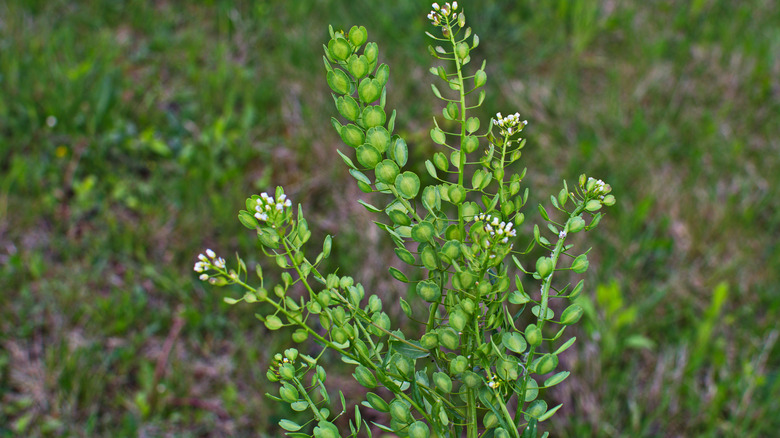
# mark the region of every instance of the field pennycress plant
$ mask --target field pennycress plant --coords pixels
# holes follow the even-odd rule
[[[438,81],[430,86],[435,96],[443,101],[442,116],[434,119],[430,139],[441,148],[424,164],[429,177],[423,179],[409,168],[408,144],[394,132],[396,111],[385,108],[390,67],[380,63],[377,43],[369,42],[365,27],[353,26],[348,32],[331,30],[323,62],[339,118],[330,121],[348,149],[338,152],[362,191],[381,194],[382,206],[360,203],[378,216],[377,223],[393,241],[398,259],[408,266],[404,271],[390,267],[388,273],[400,282],[408,283],[427,307],[426,318],[414,333],[393,329],[379,291],[368,291],[350,276],[321,272],[320,263],[331,254],[331,236],[326,237],[317,254],[311,257],[310,230],[300,205],[295,209],[282,188],[248,198],[238,220],[257,234],[261,250],[283,270],[279,284],[267,285],[260,265],[254,268],[254,281],[240,256],[232,267],[210,250],[200,256],[194,268],[203,280],[215,285],[238,284],[247,291],[241,298],[225,298],[228,303],[244,302],[257,306],[257,316],[270,331],[293,327],[292,338],[297,343],[313,341],[322,348],[313,357],[291,348],[276,354],[266,377],[280,385],[275,400],[289,404],[294,411],[307,412],[311,420],[301,425],[285,418],[278,423],[291,437],[328,437],[368,435],[376,428],[404,437],[537,437],[537,424],[550,419],[561,406],[549,407],[539,391],[562,383],[570,372],[558,369],[558,356],[576,340],[566,335],[566,328],[579,320],[584,310],[572,302],[584,289],[584,283],[564,284],[556,276],[561,271],[585,272],[589,267],[587,252],[577,253],[567,240],[573,234],[593,230],[601,220],[601,208],[616,203],[609,184],[581,175],[573,187],[567,183],[537,210],[544,224],[526,227],[524,210],[530,190],[522,185],[527,170],[514,171],[526,141],[521,135],[528,123],[516,113],[504,116],[500,113],[486,122],[469,114],[485,101],[485,62],[472,69],[471,52],[481,41],[467,26],[465,14],[457,3],[434,4],[428,17],[436,33],[426,33],[433,41],[429,51],[439,64],[430,69]],[[381,412],[386,422],[369,424],[356,406],[347,431],[336,428],[334,419],[347,413],[342,394],[339,411],[334,412],[320,359],[329,350],[354,367],[353,378],[369,391],[361,406]],[[538,245],[545,252],[528,268],[520,261]],[[552,300],[568,303],[558,316],[551,306]],[[414,317],[409,303],[402,299],[400,305],[408,317]],[[387,388],[392,397],[378,395],[377,387]],[[292,297],[292,286],[304,291],[303,296]]]

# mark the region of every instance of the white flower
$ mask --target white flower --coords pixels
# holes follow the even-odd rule
[[[258,219],[263,221],[267,221],[268,219],[268,215],[264,213],[256,213],[255,216]]]
[[[560,231],[559,235],[559,239],[561,239],[565,238],[567,234],[565,230],[561,230],[563,231]]]
[[[203,262],[208,262],[208,258],[204,255],[203,254],[199,254],[198,257],[199,260]]]
[[[199,277],[199,278],[201,281],[205,281],[209,279],[209,276],[206,274],[201,274]]]
[[[225,263],[226,263],[224,259],[220,257],[214,261],[214,266],[218,267],[216,268],[224,269],[225,267]]]
[[[285,201],[284,206],[286,207],[290,207],[292,205],[290,200],[289,199]]]
[[[211,249],[206,249],[206,254],[207,254],[209,258],[213,259],[216,255]]]
[[[439,3],[433,3],[432,6],[434,10],[438,11],[440,8],[441,7],[437,4]]]
[[[457,2],[453,2],[452,5],[452,9],[455,10],[458,8],[458,4]]]

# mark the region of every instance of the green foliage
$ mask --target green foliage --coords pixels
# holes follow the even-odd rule
[[[465,70],[480,39],[465,24],[465,14],[449,3],[441,7],[435,4],[429,18],[442,36],[427,35],[438,45],[428,47],[432,56],[446,63],[430,71],[452,91],[445,96],[433,85],[435,95],[446,103],[443,113],[448,125],[434,119],[431,140],[449,149],[454,170],[451,178],[440,177],[428,167],[435,182],[424,186],[414,170],[404,170],[406,159],[398,160],[398,145],[406,142],[393,131],[396,111],[386,127],[387,64],[378,65],[378,46],[368,41],[364,27],[352,27],[348,33],[330,29],[330,41],[324,46],[326,75],[337,110],[352,123],[345,125],[334,119],[332,124],[347,145],[354,148],[359,168],[340,151],[362,191],[383,192],[389,199],[385,207],[364,206],[375,213],[386,212],[392,223],[377,223],[395,242],[399,259],[421,270],[412,277],[391,266],[390,274],[401,282],[416,282],[417,294],[429,304],[423,333],[418,340],[390,327],[379,296],[366,294],[365,288],[350,277],[320,273],[320,264],[328,255],[321,251],[311,262],[304,247],[311,235],[300,205],[296,216],[281,186],[271,195],[250,196],[239,216],[243,225],[256,231],[264,253],[284,270],[281,283],[274,285],[275,297],[263,292],[265,277],[258,271],[260,286],[251,286],[245,263],[239,257],[235,270],[209,249],[201,256],[193,269],[213,285],[238,284],[248,291],[241,298],[225,298],[230,305],[241,301],[266,305],[267,310],[256,315],[272,331],[295,325],[323,347],[319,356],[332,349],[346,362],[357,365],[352,376],[364,388],[386,387],[396,399],[389,403],[391,422],[378,428],[409,437],[459,436],[464,429],[468,437],[500,427],[507,436],[534,435],[528,420],[546,421],[562,406],[548,409],[545,400],[519,397],[515,414],[509,413],[509,402],[518,394],[527,394],[534,376],[546,376],[559,366],[558,352],[549,351],[561,339],[565,326],[575,323],[583,313],[582,307],[571,304],[557,322],[550,300],[572,298],[564,293],[570,286],[553,286],[556,269],[584,273],[589,265],[586,254],[572,255],[573,245],[565,243],[570,230],[592,229],[599,223],[601,207],[616,203],[608,183],[581,175],[575,190],[566,183],[551,203],[556,212],[552,217],[540,203],[539,211],[551,234],[549,239],[536,227],[525,252],[512,251],[518,228],[524,221],[522,210],[529,192],[520,193],[522,176],[509,167],[519,160],[525,141],[518,137],[528,123],[515,114],[504,117],[499,113],[484,124],[467,113],[484,102],[485,64],[472,76]],[[342,436],[319,405],[330,406],[317,358],[303,356],[307,364],[296,371],[289,360],[278,355],[268,372],[269,380],[282,382],[277,399],[300,411],[308,407],[318,426],[308,435],[300,425],[284,418],[279,425],[293,436]],[[541,282],[539,295],[526,296],[518,313],[508,302],[511,279],[510,258],[519,270]],[[527,254],[536,244],[551,254],[537,259],[535,272],[525,271],[516,256]],[[517,329],[515,321],[529,305],[535,320],[524,329]],[[544,380],[547,388],[563,382],[569,372],[560,372]],[[363,426],[358,410],[348,436],[357,436]],[[304,296],[293,298],[288,292],[296,283],[305,289]],[[386,402],[375,400],[366,404],[384,412]],[[319,366],[308,388],[301,380]],[[422,211],[415,206],[422,187],[425,200]],[[558,268],[560,259],[573,258],[570,268]],[[317,319],[327,333],[321,333],[307,321]],[[464,183],[468,172],[476,175],[469,189]],[[524,288],[520,276],[515,277],[516,294]],[[583,212],[594,216],[590,224],[583,225]],[[437,369],[432,387],[427,369]],[[310,396],[319,392],[322,401],[314,402]],[[436,333],[438,342],[424,337]]]
[[[204,246],[245,254],[251,272],[262,261],[266,277],[279,278],[276,261],[256,258],[254,233],[243,233],[234,213],[249,193],[279,182],[306,208],[313,246],[329,233],[336,235],[323,273],[337,268],[360,278],[366,290],[381,291],[388,319],[380,323],[414,332],[412,318],[425,318],[414,287],[385,278],[394,245],[377,239],[333,148],[339,138],[321,118],[325,113],[354,122],[332,109],[320,59],[311,55],[322,44],[328,23],[364,23],[383,48],[381,61],[393,67],[385,106],[404,108],[395,117],[388,111],[384,125],[407,140],[394,144],[393,162],[420,175],[419,208],[450,208],[438,190],[426,190],[431,170],[444,179],[453,170],[452,155],[430,141],[430,114],[438,114],[443,131],[454,114],[434,94],[450,93],[446,85],[433,90],[418,67],[428,64],[419,2],[404,0],[373,4],[370,13],[347,2],[151,2],[7,0],[0,5],[0,311],[0,436],[280,436],[279,420],[307,421],[288,405],[266,401],[263,392],[275,393],[258,373],[277,352],[309,337],[305,331],[283,328],[271,335],[252,316],[254,306],[228,307],[187,275],[192,254]],[[516,108],[530,120],[522,159],[534,168],[518,184],[534,188],[525,202],[552,211],[546,193],[560,194],[559,177],[590,168],[615,185],[621,204],[602,219],[610,235],[592,235],[587,286],[568,290],[595,304],[566,334],[579,338],[560,357],[559,368],[573,371],[562,385],[535,391],[552,406],[563,402],[567,420],[539,423],[554,436],[656,436],[661,432],[686,436],[772,436],[779,427],[777,320],[780,252],[772,236],[778,235],[778,188],[776,68],[780,11],[775,2],[698,1],[691,3],[594,2],[538,3],[497,0],[464,5],[483,42],[470,55],[491,60],[482,71],[475,63],[475,82],[489,89],[482,107],[471,110],[467,133],[483,132],[489,115],[483,108]],[[359,403],[360,389],[348,385],[354,367],[326,354],[329,374],[344,378],[347,404]],[[610,288],[620,291],[620,306],[611,315],[635,314],[618,328],[596,297]],[[527,290],[510,291],[509,303],[519,307],[537,292],[523,276]],[[466,175],[466,189],[488,186],[492,171]],[[153,379],[167,338],[176,340],[156,385]],[[709,317],[719,283],[728,286],[716,318]],[[537,247],[522,264],[531,270],[542,253]],[[427,349],[439,344],[436,332],[421,337]],[[365,204],[383,205],[380,195],[362,195]],[[406,262],[392,264],[417,282]],[[552,303],[558,321],[567,307]],[[184,322],[178,336],[172,336],[177,318]],[[526,208],[527,224],[539,217]],[[336,425],[349,429],[343,416]]]

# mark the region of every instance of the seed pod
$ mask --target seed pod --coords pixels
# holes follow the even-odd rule
[[[572,304],[572,305],[566,308],[561,315],[561,319],[560,323],[563,325],[569,325],[574,324],[579,321],[582,316],[585,310],[580,306],[576,304]]]
[[[589,200],[585,206],[585,210],[592,212],[599,210],[601,207],[601,201],[593,199]]]
[[[445,373],[441,372],[434,372],[433,376],[433,380],[437,388],[446,394],[451,392],[453,386],[451,378]]]
[[[358,147],[357,150],[356,157],[359,163],[364,166],[371,169],[375,168],[382,158],[381,153],[372,146],[368,144],[365,144]]]
[[[343,61],[347,59],[350,55],[352,53],[352,49],[346,39],[337,37],[330,40],[328,44],[328,49],[330,53],[332,58]]]
[[[542,279],[546,278],[552,273],[553,269],[553,263],[551,258],[547,257],[540,257],[536,263],[536,268],[539,275]]]
[[[603,200],[603,204],[607,206],[612,206],[616,203],[616,199],[614,195],[609,194],[605,196]]]
[[[367,39],[367,29],[363,26],[353,26],[348,33],[349,40],[354,46],[358,47],[365,43]]]
[[[373,373],[365,366],[360,365],[356,367],[355,372],[353,376],[359,384],[365,387],[370,389],[376,387],[377,385],[376,379]]]
[[[546,374],[550,372],[555,369],[558,364],[558,360],[557,356],[548,353],[544,355],[540,358],[536,364],[535,371],[538,374]]]
[[[447,159],[445,154],[441,152],[438,152],[434,154],[433,158],[433,162],[436,167],[441,170],[447,170],[449,166],[449,162]]]
[[[378,163],[374,170],[377,180],[381,182],[389,185],[394,183],[395,179],[400,171],[397,164],[393,160],[386,159],[379,163]]]
[[[500,427],[495,429],[493,436],[495,438],[510,438],[510,434],[503,428]]]
[[[387,412],[390,406],[379,396],[373,393],[368,392],[366,396],[368,403],[376,410],[382,412]]]
[[[464,298],[460,303],[461,307],[466,313],[470,315],[474,313],[475,305],[474,301],[469,298]]]
[[[479,146],[479,142],[478,138],[474,136],[468,135],[463,138],[461,145],[462,149],[467,153],[473,153]]]
[[[433,332],[430,332],[423,335],[420,340],[421,345],[423,348],[430,349],[436,348],[438,345],[438,338],[437,334]]]
[[[484,415],[483,420],[483,425],[486,429],[490,429],[496,427],[499,423],[498,419],[492,411],[489,411]]]
[[[505,332],[502,337],[502,344],[509,350],[519,354],[523,353],[526,349],[527,345],[526,341],[520,333],[516,332]]]
[[[279,376],[283,379],[287,380],[291,380],[294,376],[295,374],[295,370],[293,366],[289,363],[283,363],[279,368]]]
[[[569,223],[568,233],[575,233],[580,231],[584,228],[586,224],[584,220],[581,215],[574,217]]]
[[[343,125],[340,131],[340,135],[342,139],[347,145],[357,148],[365,142],[365,134],[363,130],[353,124]]]
[[[384,110],[379,106],[367,106],[362,113],[362,121],[364,126],[368,128],[378,127],[383,125],[386,121],[386,115]],[[386,143],[388,146],[390,137],[388,133]],[[387,150],[387,145],[383,148]]]
[[[525,337],[528,343],[532,346],[537,346],[541,344],[542,340],[542,333],[540,329],[534,324],[529,324],[526,329],[525,333]]]
[[[391,140],[391,136],[387,129],[382,126],[373,126],[366,131],[365,142],[371,145],[381,153],[385,153],[390,146]],[[376,108],[384,114],[384,110],[378,107],[367,107],[370,108]]]
[[[375,42],[371,42],[366,45],[364,51],[364,55],[368,58],[369,63],[374,64],[376,63],[378,55],[378,46]]]
[[[400,422],[404,423],[408,423],[412,418],[409,405],[403,401],[398,399],[394,399],[390,404],[389,411],[392,418]]]
[[[371,103],[377,100],[381,95],[383,86],[381,84],[378,80],[367,77],[361,80],[358,86],[358,95],[361,101],[366,104]]]
[[[320,421],[317,427],[314,428],[313,435],[316,438],[340,438],[340,434],[338,429],[333,423],[326,421]]]
[[[283,326],[282,322],[277,316],[273,315],[269,315],[265,320],[265,326],[270,330],[277,330]]]
[[[297,343],[301,343],[305,341],[308,337],[308,333],[303,329],[297,329],[291,336],[293,341]]]
[[[473,389],[479,387],[482,383],[482,379],[478,375],[471,371],[465,371],[460,379],[463,381],[466,386]]]
[[[455,49],[456,53],[461,60],[464,60],[469,54],[470,47],[469,46],[466,42],[460,42],[462,43],[458,43]]]
[[[419,191],[420,187],[420,181],[418,176],[413,172],[407,171],[397,176],[394,184],[400,195],[407,199],[411,199],[415,197]]]
[[[487,76],[484,70],[479,70],[475,73],[474,80],[474,84],[475,88],[477,88],[481,87],[486,83],[487,77]]]
[[[456,205],[458,205],[465,199],[466,195],[466,191],[461,185],[454,184],[449,187],[448,193],[450,201],[451,202]]]
[[[466,357],[462,356],[456,356],[450,363],[450,373],[454,375],[463,373],[468,367],[468,361]]]
[[[457,310],[451,313],[449,321],[450,326],[457,331],[463,331],[466,326],[468,322],[467,315],[461,309],[457,309]]]
[[[410,438],[428,438],[430,435],[430,431],[428,427],[424,422],[420,421],[416,421],[409,427],[408,432]]]
[[[292,402],[298,401],[299,394],[296,388],[288,383],[285,382],[280,388],[279,393],[281,399],[289,403],[294,403]]]
[[[435,234],[435,228],[431,223],[427,221],[423,221],[413,226],[411,231],[411,235],[412,239],[416,241],[421,243],[429,241]],[[395,180],[398,181],[398,179]]]
[[[343,70],[337,68],[327,72],[326,78],[329,85],[332,90],[338,94],[345,95],[350,93],[351,87],[351,83],[347,75]]]
[[[363,78],[369,71],[370,65],[365,55],[358,56],[354,54],[349,57],[347,61],[347,67],[351,75],[357,79]]]
[[[400,354],[394,364],[399,372],[404,378],[409,379],[413,376],[414,370],[414,362],[409,358],[405,356],[400,356]]]
[[[441,298],[441,288],[439,288],[439,285],[432,281],[428,280],[417,283],[417,294],[421,298],[430,303],[438,302]]]
[[[461,253],[461,249],[460,242],[456,240],[449,240],[443,245],[441,253],[443,255],[449,260],[446,261],[450,262],[460,257]]]
[[[589,262],[588,262],[586,254],[581,254],[575,258],[575,259],[572,263],[571,268],[574,272],[578,273],[582,273],[586,272],[589,266]]]
[[[447,348],[452,349],[457,349],[460,343],[460,338],[458,334],[450,327],[440,329],[439,334],[439,340],[440,344]]]

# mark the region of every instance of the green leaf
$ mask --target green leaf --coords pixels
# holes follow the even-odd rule
[[[390,275],[401,282],[408,283],[408,278],[399,270],[393,267],[390,267],[389,270]]]
[[[281,419],[278,424],[281,428],[288,431],[294,432],[300,430],[302,426],[301,426],[294,422],[286,419]]]
[[[367,176],[363,173],[355,169],[350,169],[349,172],[355,179],[368,185],[372,184],[371,183]]]
[[[539,422],[544,421],[548,419],[563,406],[560,404],[549,410],[539,417]]]
[[[431,84],[432,89],[435,96],[440,99],[444,100],[440,92],[436,86],[434,85],[436,84]]]
[[[556,374],[545,380],[544,385],[544,387],[551,387],[556,385],[560,383],[564,380],[570,375],[570,371],[564,371]]]
[[[362,200],[358,200],[358,203],[362,205],[369,211],[373,213],[378,213],[382,211],[382,210]]]
[[[337,148],[337,152],[341,157],[343,161],[344,161],[346,165],[352,169],[356,169],[356,167],[350,158],[345,155],[339,150]]]
[[[576,340],[576,337],[573,337],[570,339],[558,348],[554,353],[555,355],[559,355],[560,354],[566,350],[572,345],[573,345]]]

